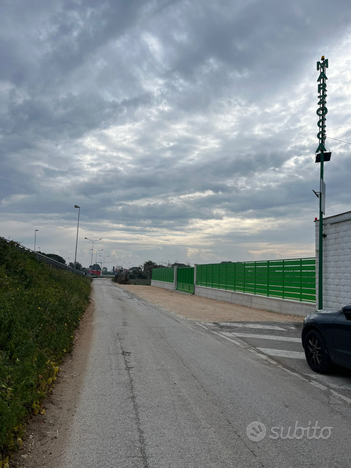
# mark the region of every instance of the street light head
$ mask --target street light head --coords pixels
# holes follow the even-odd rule
[[[40,231],[37,229],[35,229],[35,232]]]
[[[80,209],[80,206],[76,205],[74,205],[74,207]]]

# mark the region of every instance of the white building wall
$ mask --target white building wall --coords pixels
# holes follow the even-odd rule
[[[325,236],[323,243],[323,309],[339,309],[345,305],[351,304],[351,212],[347,212],[338,215],[325,218],[323,223]],[[315,222],[316,250],[316,270],[317,302],[318,304],[318,282],[319,260],[319,221]]]

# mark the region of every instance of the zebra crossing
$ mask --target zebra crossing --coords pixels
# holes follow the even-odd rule
[[[231,322],[220,322],[216,323],[206,323],[205,326],[225,337],[232,338],[238,338],[262,353],[269,356],[290,359],[295,359],[304,360],[305,357],[301,342],[301,323],[289,322],[279,323],[273,323]]]
[[[313,385],[323,388],[329,388],[334,395],[336,390],[340,398],[346,398],[347,402],[351,402],[351,371],[343,369],[337,369],[330,375],[323,375],[312,372],[307,363],[302,345],[301,338],[302,323],[297,322],[201,322],[200,326],[240,347],[246,347],[252,350],[268,361],[272,359],[277,363],[303,376]]]

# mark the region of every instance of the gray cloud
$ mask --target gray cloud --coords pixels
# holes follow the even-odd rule
[[[323,52],[329,57],[328,136],[351,142],[349,100],[351,92],[347,52],[350,41],[351,8],[346,0],[311,2],[296,0],[289,3],[273,0],[265,2],[228,0],[204,5],[200,0],[107,1],[100,3],[90,0],[32,0],[24,5],[6,2],[0,20],[0,155],[1,165],[0,204],[5,235],[31,245],[32,230],[39,226],[44,250],[55,250],[68,257],[68,236],[74,237],[76,214],[73,205],[77,203],[82,207],[82,234],[106,238],[104,249],[139,263],[155,254],[155,260],[204,261],[229,258],[241,260],[274,256],[313,254],[314,228],[312,222],[317,213],[317,203],[311,189],[318,189],[319,169],[313,158],[317,145],[316,132],[317,73],[314,65]],[[349,146],[332,140],[327,141],[334,155],[326,167],[328,214],[350,210],[348,191],[350,175]],[[82,243],[80,255],[84,264],[89,262],[89,248]]]

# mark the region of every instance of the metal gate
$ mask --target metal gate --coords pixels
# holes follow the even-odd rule
[[[179,268],[178,266],[177,273],[177,290],[183,292],[191,294],[194,294],[194,268],[192,267],[187,268],[189,267]]]

